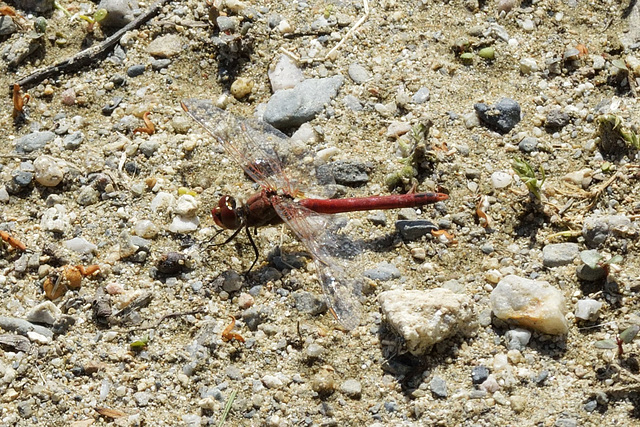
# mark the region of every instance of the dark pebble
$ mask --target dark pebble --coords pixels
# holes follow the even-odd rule
[[[305,291],[297,291],[292,294],[294,300],[295,306],[297,310],[303,313],[307,313],[311,315],[317,315],[325,313],[328,309],[324,298],[319,298],[315,296],[315,295]]]
[[[109,117],[118,106],[123,99],[124,98],[120,96],[116,96],[106,105],[102,108],[102,114]]]
[[[139,167],[137,166],[136,162],[130,161],[132,162],[129,162],[125,163],[124,168],[127,173],[131,175],[137,175],[140,171]]]
[[[500,133],[505,134],[512,130],[517,125],[521,119],[521,110],[519,105],[515,100],[508,98],[501,98],[493,107],[483,103],[478,103],[473,106],[477,114],[480,119],[487,127]]]
[[[126,78],[124,75],[120,74],[116,74],[112,76],[110,80],[114,85],[119,86],[123,85],[125,83],[126,79]]]
[[[554,132],[559,130],[566,126],[569,122],[570,118],[568,114],[560,110],[556,109],[549,112],[547,115],[545,123],[545,128],[550,132]]]
[[[397,403],[394,401],[384,402],[384,406],[387,412],[393,412],[397,411]]]
[[[75,150],[80,146],[84,139],[84,135],[82,131],[76,131],[66,136],[63,140],[63,147],[67,150]]]
[[[267,307],[263,307],[253,306],[246,310],[242,314],[242,318],[245,323],[250,330],[253,331],[257,330],[258,326],[263,323],[269,318],[271,314],[271,310]]]
[[[472,369],[471,377],[472,379],[472,383],[475,384],[480,384],[487,380],[487,379],[489,375],[489,371],[487,367],[483,366],[477,366]]]
[[[13,182],[17,185],[21,187],[25,187],[29,185],[33,181],[33,177],[34,177],[33,173],[24,171],[18,171],[13,174]]]
[[[27,153],[35,151],[40,149],[44,147],[48,142],[52,141],[56,137],[55,133],[48,131],[41,132],[34,132],[26,135],[20,138],[16,141],[15,150],[19,153]]]
[[[592,268],[585,264],[581,264],[583,265],[578,266],[576,270],[577,277],[582,280],[595,282],[602,279],[606,276],[606,272],[604,268],[600,267]]]
[[[129,67],[127,70],[127,75],[132,78],[135,77],[139,76],[143,74],[145,70],[145,65],[141,64],[137,64],[139,65],[134,65]]]
[[[425,220],[400,220],[395,223],[396,229],[400,234],[404,241],[410,241],[415,240],[430,233],[433,230],[437,230],[438,228],[435,224],[429,221]]]
[[[588,412],[591,412],[595,410],[597,406],[597,401],[595,400],[589,400],[584,406],[584,410]]]
[[[169,59],[156,59],[151,62],[151,66],[153,71],[158,71],[167,67],[171,64],[171,60]]]
[[[323,181],[323,184],[329,184],[333,181],[338,184],[349,186],[357,186],[365,184],[369,181],[368,173],[371,168],[367,164],[350,161],[337,161],[329,164],[319,166],[316,171],[318,179]]]
[[[176,252],[169,252],[161,257],[156,266],[160,273],[173,275],[177,274],[181,272],[185,269],[186,256],[180,253]]]

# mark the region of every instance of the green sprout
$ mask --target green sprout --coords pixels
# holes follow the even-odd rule
[[[94,26],[106,18],[108,13],[106,9],[101,8],[94,13],[92,17],[84,15],[78,15],[78,18],[82,19],[89,23],[87,30],[92,33]]]
[[[410,139],[408,142],[405,137],[398,140],[399,149],[403,154],[407,153],[405,157],[399,161],[404,165],[400,169],[387,175],[385,179],[386,185],[391,188],[399,187],[410,183],[418,173],[418,169],[421,164],[426,161],[435,161],[435,157],[432,152],[428,151],[425,142],[432,123],[429,120],[426,124],[420,123],[412,127],[410,134]]]
[[[618,141],[623,141],[632,148],[638,150],[640,149],[640,135],[623,125],[623,120],[620,116],[613,114],[608,114],[599,117],[599,127],[598,132],[600,141],[599,144],[601,148],[604,152],[613,152],[618,145]]]
[[[640,326],[636,325],[632,325],[616,336],[615,340],[613,339],[608,339],[602,340],[595,342],[595,347],[601,349],[611,349],[618,348],[618,357],[620,358],[624,353],[623,348],[623,344],[630,344],[640,331]]]
[[[138,352],[143,350],[147,346],[150,339],[149,335],[145,335],[144,337],[129,344],[131,350]]]
[[[525,184],[529,190],[535,197],[536,199],[541,200],[541,189],[546,179],[544,168],[541,165],[539,168],[541,179],[537,179],[536,173],[531,165],[526,160],[519,158],[515,158],[512,164],[512,168],[518,175]]]
[[[71,12],[70,12],[56,0],[54,0],[54,7],[59,10],[63,12],[67,17],[68,18],[72,18],[72,16]]]

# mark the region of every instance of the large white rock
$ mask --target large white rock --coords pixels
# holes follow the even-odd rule
[[[437,343],[459,332],[465,335],[470,335],[476,328],[471,300],[467,295],[457,294],[445,288],[438,288],[424,291],[414,290],[394,290],[381,293],[378,298],[383,312],[389,323],[399,335],[403,337],[410,352],[415,355],[420,355]]]
[[[564,297],[560,291],[545,281],[537,281],[524,278],[514,275],[509,275],[502,279],[492,292],[490,297],[492,310],[496,317],[503,320],[513,320],[521,326],[549,334],[567,334],[568,326],[565,316],[566,310]]]

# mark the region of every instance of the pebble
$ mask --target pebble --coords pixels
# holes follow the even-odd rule
[[[480,384],[486,381],[489,376],[490,373],[488,368],[484,366],[480,365],[473,368],[471,374],[472,383],[475,384]]]
[[[322,369],[312,377],[311,382],[311,389],[320,395],[326,395],[330,394],[334,392],[336,387],[335,380],[335,375],[332,370],[328,369]]]
[[[459,332],[465,335],[472,333],[476,327],[471,299],[466,295],[454,293],[447,289],[437,288],[424,291],[414,290],[396,290],[382,292],[378,297],[383,313],[391,327],[405,340],[408,351],[417,356],[421,355],[435,344]]]
[[[304,80],[304,75],[293,59],[288,56],[283,54],[278,59],[277,64],[269,66],[268,75],[273,93],[281,90],[294,88],[296,85]]]
[[[31,172],[25,171],[17,171],[12,174],[12,179],[15,184],[20,187],[26,187],[30,185],[33,180],[34,176],[35,175]]]
[[[297,291],[291,294],[294,300],[295,306],[298,311],[312,315],[317,315],[325,313],[328,309],[324,298],[320,298],[315,295],[310,293],[306,291]]]
[[[198,216],[192,217],[187,217],[179,215],[173,216],[173,218],[171,223],[168,228],[172,233],[188,233],[196,231],[198,229],[200,222]]]
[[[62,314],[61,310],[54,304],[50,301],[46,301],[39,304],[33,308],[27,313],[26,318],[29,322],[37,323],[40,324],[53,325]]]
[[[507,133],[515,127],[521,121],[521,111],[520,106],[515,100],[508,98],[501,98],[493,107],[483,103],[475,103],[474,108],[480,120],[489,128],[503,134]]]
[[[60,97],[62,104],[69,106],[73,106],[76,102],[76,93],[74,88],[72,87],[71,87],[61,92]]]
[[[43,155],[36,158],[33,164],[35,171],[35,180],[41,185],[48,187],[55,187],[61,182],[64,176],[64,171],[60,165],[60,161],[50,156]]]
[[[157,193],[157,194],[151,202],[150,209],[154,212],[158,212],[162,213],[163,211],[167,211],[173,208],[176,202],[175,197],[170,193],[161,191]]]
[[[369,71],[365,67],[360,64],[356,63],[352,63],[348,68],[348,74],[351,79],[357,84],[362,84],[366,82],[371,79],[371,75]]]
[[[136,403],[136,405],[140,407],[144,407],[148,406],[150,401],[153,397],[151,393],[147,392],[137,392],[133,394],[133,398]]]
[[[251,294],[243,292],[238,297],[237,303],[240,308],[242,309],[246,309],[250,307],[255,303],[255,299],[254,298]]]
[[[575,317],[582,320],[589,321],[595,321],[599,316],[599,312],[603,305],[603,303],[593,299],[585,298],[577,301],[575,309]]]
[[[254,87],[254,82],[251,78],[243,77],[239,77],[232,83],[230,88],[230,92],[235,98],[239,100],[246,97],[246,96],[250,95]]]
[[[487,379],[483,382],[480,384],[481,390],[482,389],[489,393],[494,393],[500,389],[500,385],[496,379],[494,375],[489,375]]]
[[[567,334],[568,326],[565,316],[566,311],[564,298],[561,292],[545,281],[537,281],[524,278],[514,275],[508,275],[499,282],[492,292],[490,298],[492,311],[497,318],[504,320],[513,320],[521,326],[552,335]]]
[[[548,244],[543,249],[543,265],[546,267],[556,267],[571,264],[575,258],[579,255],[580,249],[579,244],[568,242],[566,243]]]
[[[569,124],[570,118],[568,114],[558,109],[554,109],[549,112],[546,117],[545,126],[546,129],[551,132],[555,132],[560,130]]]
[[[16,32],[17,28],[11,16],[5,15],[4,16],[0,16],[0,36],[3,36],[12,34]]]
[[[265,109],[263,117],[264,121],[279,129],[284,129],[294,127],[311,120],[324,109],[324,106],[329,103],[337,94],[344,81],[344,76],[337,75],[332,77],[316,79],[308,79],[301,82],[291,89],[281,90],[274,93],[269,100]]]
[[[131,77],[131,78],[139,76],[143,74],[146,68],[144,64],[137,64],[131,66],[127,68],[127,76]]]
[[[148,220],[138,220],[134,226],[133,231],[136,235],[146,239],[151,239],[156,237],[158,233],[158,229],[152,221]]]
[[[107,27],[111,27],[120,28],[125,26],[131,22],[134,18],[134,12],[139,9],[138,4],[136,0],[102,0],[97,7],[97,9],[106,9],[108,13],[104,20],[100,22],[100,25]]]
[[[430,93],[429,89],[425,87],[421,87],[412,97],[412,102],[416,103],[417,104],[422,104],[430,100]]]
[[[407,122],[403,121],[393,121],[388,127],[386,133],[386,138],[396,138],[407,133],[411,131],[411,124]]]
[[[84,135],[82,131],[76,131],[64,137],[62,144],[63,148],[67,150],[73,150],[77,149],[81,145],[84,140]]]
[[[270,316],[272,312],[271,308],[265,307],[260,307],[254,306],[242,312],[242,318],[245,323],[249,329],[253,331],[257,330],[258,326],[266,321]]]
[[[325,353],[326,349],[322,346],[316,343],[312,343],[307,347],[306,352],[308,357],[313,358],[318,358],[322,356]]]
[[[523,58],[520,62],[520,72],[523,74],[529,74],[533,72],[538,72],[539,68],[535,59],[531,58]]]
[[[213,282],[214,287],[221,288],[225,291],[229,293],[237,291],[241,289],[243,284],[243,277],[233,270],[226,270],[219,275]]]
[[[269,389],[274,389],[279,388],[283,386],[283,382],[276,376],[267,374],[262,377],[261,380],[265,387]]]
[[[530,153],[536,151],[538,144],[538,139],[534,137],[526,137],[522,139],[518,145],[519,150],[523,152],[524,153]]]
[[[426,235],[430,234],[432,230],[438,230],[438,227],[434,223],[427,220],[399,220],[395,222],[396,231],[400,234],[403,241],[411,241],[416,240]]]
[[[177,34],[167,34],[162,36],[158,37],[151,41],[147,47],[147,52],[151,55],[157,58],[170,58],[179,55],[183,50],[183,41],[181,36]]]
[[[363,272],[364,276],[373,280],[382,281],[387,281],[400,278],[402,275],[399,269],[395,265],[385,262],[380,262],[376,267],[372,269],[368,269]]]
[[[150,63],[153,71],[159,71],[167,67],[172,63],[171,59],[164,58],[166,59],[153,59]]]
[[[348,379],[341,383],[340,388],[341,393],[353,399],[360,399],[362,391],[362,386],[360,382],[356,379]]]
[[[62,205],[56,203],[54,206],[45,210],[41,219],[41,229],[45,231],[49,231],[63,234],[70,229],[70,219],[66,212],[66,208]]]
[[[623,215],[595,215],[585,219],[583,225],[582,234],[585,240],[586,245],[592,248],[595,248],[603,244],[610,234],[618,231],[623,233],[631,230],[632,224],[630,219]]]
[[[605,278],[606,274],[607,274],[605,269],[599,266],[592,268],[591,266],[584,264],[580,264],[576,269],[576,273],[578,278],[582,280],[594,282]],[[593,253],[594,252],[598,253],[594,249]],[[587,252],[586,250],[582,252]]]
[[[342,101],[345,106],[351,110],[355,112],[362,111],[364,108],[362,104],[358,98],[352,95],[345,95]]]
[[[492,173],[491,177],[491,181],[492,185],[495,189],[500,189],[508,187],[512,181],[512,176],[508,172],[504,171],[497,171]]]
[[[198,203],[197,199],[193,196],[188,194],[182,194],[178,199],[176,203],[175,212],[176,214],[187,217],[192,217],[196,215],[198,208]]]
[[[12,317],[0,316],[0,328],[1,328],[8,332],[14,332],[20,335],[27,336],[29,332],[34,332],[49,339],[53,338],[53,332],[49,329],[45,327],[34,324],[26,320]]]
[[[530,340],[531,336],[531,332],[525,329],[521,328],[517,328],[510,330],[505,333],[505,340],[507,344],[507,350],[517,350],[521,351],[525,349]]]
[[[15,150],[19,153],[29,153],[40,149],[44,147],[48,143],[54,140],[56,136],[54,132],[46,131],[40,132],[34,132],[26,135],[20,138],[16,141]]]
[[[429,386],[432,393],[437,397],[445,398],[448,397],[447,385],[445,380],[438,376],[434,376],[430,382]]]
[[[358,186],[366,184],[369,180],[368,171],[371,168],[366,164],[354,161],[334,161],[326,166],[330,168],[331,174],[337,184],[349,186]]]
[[[121,96],[114,96],[109,102],[109,103],[104,106],[101,111],[103,115],[107,116],[111,116],[114,110],[117,108],[124,98]]]
[[[236,19],[228,16],[221,15],[216,18],[216,23],[220,32],[229,32],[234,33],[237,29],[237,23]]]
[[[77,203],[83,206],[87,206],[92,205],[98,202],[100,197],[100,194],[98,190],[91,186],[86,185],[81,187],[76,198]]]

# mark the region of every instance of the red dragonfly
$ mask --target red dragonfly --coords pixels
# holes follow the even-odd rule
[[[228,156],[238,163],[249,177],[261,186],[261,190],[250,197],[244,205],[238,206],[234,198],[228,195],[223,196],[212,212],[215,223],[224,229],[235,230],[228,242],[244,228],[252,243],[249,228],[286,223],[311,254],[331,312],[348,331],[359,325],[360,311],[359,299],[362,286],[361,273],[344,259],[345,255],[353,255],[355,245],[348,249],[333,216],[329,214],[357,211],[416,207],[445,200],[449,197],[442,193],[419,193],[340,199],[306,198],[297,183],[314,175],[307,171],[314,166],[306,151],[282,133],[266,123],[254,120],[242,119],[216,107],[208,100],[186,99],[181,104],[184,110],[223,146]],[[290,158],[295,158],[295,169],[288,169],[285,174],[282,158],[284,152],[286,164],[293,164]]]

